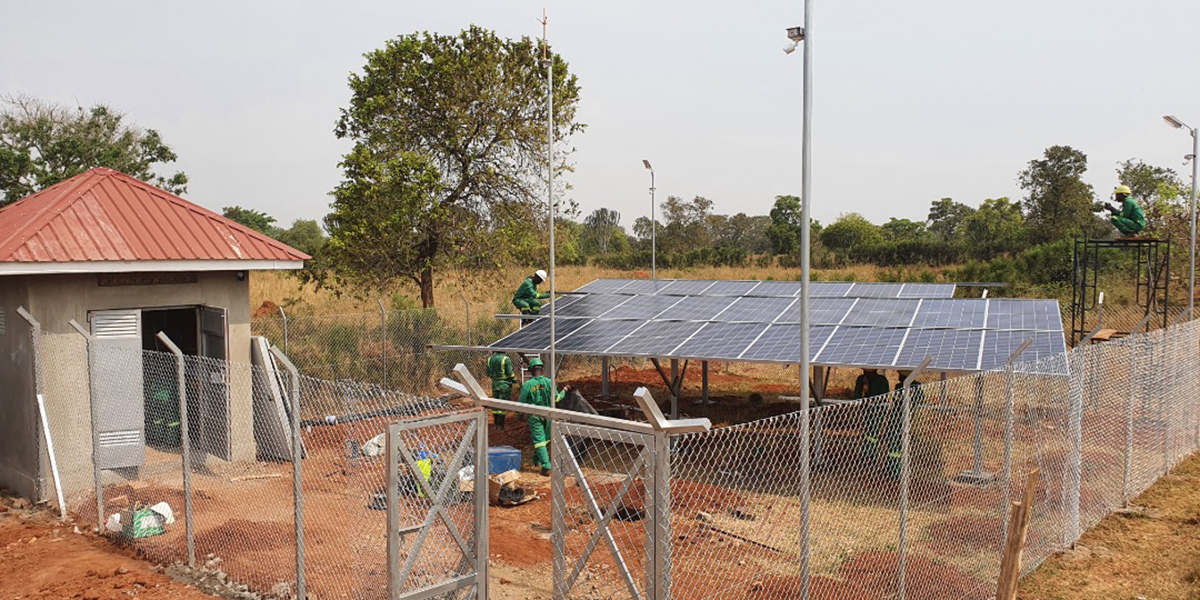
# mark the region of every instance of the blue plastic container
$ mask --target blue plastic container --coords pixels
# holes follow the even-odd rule
[[[511,446],[496,446],[488,448],[488,474],[497,474],[509,471],[514,469],[519,470],[521,467],[521,451]]]

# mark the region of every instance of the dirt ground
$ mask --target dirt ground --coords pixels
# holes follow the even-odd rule
[[[1082,536],[1075,550],[1060,553],[1050,558],[1034,573],[1020,582],[1019,597],[1023,600],[1089,600],[1096,599],[1129,600],[1145,599],[1168,600],[1200,600],[1200,454],[1195,454],[1153,485],[1131,503],[1140,510],[1110,515]]]
[[[107,540],[88,532],[86,525],[77,528],[73,521],[60,521],[55,514],[39,509],[20,508],[25,503],[0,495],[0,565],[5,573],[0,578],[0,599],[56,599],[115,600],[133,597],[150,599],[197,600],[213,597],[171,577],[134,556],[133,552],[116,547]]]

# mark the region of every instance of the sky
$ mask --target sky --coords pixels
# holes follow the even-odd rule
[[[265,211],[285,225],[298,218],[322,218],[341,175],[337,162],[350,145],[332,135],[335,122],[349,98],[347,76],[363,67],[363,55],[395,36],[425,30],[449,34],[475,23],[511,38],[540,35],[542,7],[549,11],[549,39],[580,80],[579,119],[588,129],[573,139],[575,172],[566,177],[584,214],[602,206],[619,211],[626,226],[649,211],[649,178],[641,159],[654,164],[659,201],[670,195],[711,198],[716,213],[766,214],[778,194],[800,194],[802,56],[784,53],[786,27],[803,24],[802,0],[633,2],[497,1],[245,2],[57,1],[9,2],[0,25],[0,94],[26,94],[63,104],[111,104],[141,126],[158,130],[180,159],[163,171],[185,170],[190,180],[187,198],[214,210],[234,204]],[[946,196],[973,206],[993,197],[1020,198],[1016,174],[1050,145],[1069,144],[1089,155],[1088,180],[1104,198],[1116,184],[1116,162],[1135,157],[1188,174],[1182,164],[1192,140],[1160,119],[1168,113],[1200,126],[1200,3],[1193,0],[908,0],[813,0],[813,216],[826,224],[842,213],[858,212],[878,223],[894,217],[924,220],[931,202]]]

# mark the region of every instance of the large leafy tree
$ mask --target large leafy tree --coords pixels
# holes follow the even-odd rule
[[[826,247],[836,250],[848,250],[857,246],[882,242],[883,236],[881,228],[869,221],[859,213],[847,213],[839,216],[837,220],[822,230],[820,236],[821,241]]]
[[[773,254],[799,254],[801,247],[802,213],[802,201],[798,196],[790,195],[778,195],[775,199],[775,203],[769,214],[771,224],[766,232]]]
[[[701,196],[695,196],[690,202],[675,196],[670,196],[661,205],[665,226],[658,233],[659,248],[666,252],[686,252],[709,246],[712,237],[709,225],[713,201]]]
[[[964,219],[974,212],[973,208],[947,197],[932,202],[928,216],[928,230],[935,235],[942,241],[953,241],[957,236],[957,229]]]
[[[235,205],[235,206],[223,207],[222,212],[223,216],[258,232],[273,237],[277,237],[279,229],[274,225],[276,219],[264,212]]]
[[[334,129],[337,136],[355,143],[342,162],[343,180],[334,191],[333,211],[325,218],[330,239],[325,248],[325,269],[312,275],[320,281],[387,287],[398,279],[409,279],[418,286],[423,307],[434,306],[434,271],[459,264],[476,269],[501,266],[510,256],[525,256],[545,233],[546,70],[540,45],[533,39],[507,40],[474,25],[456,35],[421,33],[404,35],[367,54],[363,72],[350,75],[351,98]],[[569,170],[567,139],[584,127],[575,121],[580,87],[561,57],[550,52],[554,86],[555,171]]]
[[[1018,175],[1018,183],[1028,193],[1023,202],[1032,240],[1036,243],[1050,242],[1070,237],[1080,231],[1091,232],[1096,219],[1093,213],[1094,198],[1092,186],[1081,179],[1087,168],[1087,158],[1084,153],[1069,146],[1056,146],[1046,148],[1042,158],[1030,161],[1026,169]]]
[[[181,171],[167,177],[156,175],[155,166],[176,161],[177,157],[155,130],[141,128],[125,121],[125,115],[101,103],[88,108],[57,105],[27,96],[5,96],[0,99],[0,206],[14,201],[95,167],[112,168],[177,194],[186,193],[187,177]]]
[[[987,259],[1000,254],[1015,252],[1023,247],[1026,237],[1025,218],[1019,205],[1008,198],[986,199],[975,212],[974,211],[964,219],[958,229],[959,240],[968,254],[980,259]]]
[[[620,220],[621,216],[619,212],[606,208],[598,208],[586,217],[584,223],[584,241],[588,247],[603,255],[609,252],[612,241],[620,230]]]

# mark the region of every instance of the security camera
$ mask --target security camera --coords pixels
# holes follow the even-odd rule
[[[798,42],[792,42],[783,48],[784,53],[789,55],[794,52],[798,47]]]
[[[804,27],[797,27],[791,27],[787,29],[787,34],[789,39],[793,42],[798,42],[803,41],[805,37]]]

